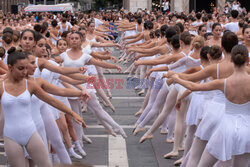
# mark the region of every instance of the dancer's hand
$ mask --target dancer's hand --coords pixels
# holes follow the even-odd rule
[[[117,69],[119,73],[122,71],[122,68],[119,66],[117,64],[115,69]]]
[[[86,90],[82,90],[81,93],[80,99],[86,101],[87,102],[89,100],[90,96]]]
[[[166,82],[167,84],[169,86],[174,83],[173,79],[171,77],[169,80],[168,78]]]
[[[150,70],[146,72],[146,78],[150,78],[149,77],[153,71],[150,69]]]
[[[84,127],[86,128],[87,127],[85,122],[83,120],[78,114],[74,113],[73,112],[73,117],[75,121],[79,124],[80,124]]]
[[[122,50],[122,46],[119,44],[114,45],[119,49]]]
[[[136,66],[140,65],[139,61],[134,61],[134,65]]]
[[[178,74],[176,72],[172,71],[168,71],[167,78],[171,78],[174,74]]]
[[[174,82],[178,83],[179,79],[180,79],[178,74],[176,74],[172,75],[171,79],[172,78]]]
[[[168,73],[164,73],[162,76],[162,80],[164,78],[167,78],[168,77]]]
[[[112,60],[115,64],[117,61],[116,57],[112,56],[111,55],[110,60]]]
[[[80,73],[84,74],[87,70],[87,68],[85,67],[80,67],[79,70]]]
[[[136,55],[134,60],[137,60],[142,57],[140,55]]]

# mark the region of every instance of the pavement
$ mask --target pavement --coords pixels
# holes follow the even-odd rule
[[[118,134],[116,138],[108,134],[101,125],[98,125],[97,120],[92,113],[88,111],[82,114],[88,127],[84,131],[87,136],[92,140],[93,144],[84,144],[84,148],[87,154],[87,156],[80,160],[72,159],[76,163],[86,164],[97,167],[172,167],[175,160],[181,158],[182,152],[178,158],[170,159],[164,159],[163,155],[171,151],[173,144],[171,143],[166,143],[166,135],[161,135],[158,130],[154,135],[153,140],[148,140],[141,144],[139,144],[139,140],[143,133],[139,133],[137,136],[133,136],[132,133],[133,127],[137,119],[134,115],[141,107],[145,97],[137,95],[138,91],[128,87],[126,79],[127,74],[117,73],[112,74],[105,74],[106,78],[113,82],[114,86],[111,90],[113,97],[111,101],[115,108],[115,114],[109,109],[105,107],[104,108],[113,118],[118,123],[123,127],[128,137],[124,139]],[[7,166],[7,160],[4,155],[4,151],[1,147],[0,152],[0,166]],[[111,55],[119,56],[119,50],[114,50]],[[124,70],[129,65],[121,65]],[[152,125],[151,121],[148,125]]]

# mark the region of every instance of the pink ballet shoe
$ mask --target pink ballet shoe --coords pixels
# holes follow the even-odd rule
[[[181,165],[183,160],[183,157],[178,160],[174,162],[174,165],[177,166]]]
[[[163,134],[164,135],[168,133],[168,130],[161,129],[160,134]]]
[[[145,131],[145,128],[138,128],[138,127],[134,130],[133,135],[136,136],[136,134],[140,132]]]
[[[145,94],[145,90],[143,88],[139,93],[138,91],[138,96],[141,96]]]
[[[124,139],[128,137],[127,136],[123,129],[120,127],[118,128],[120,129],[115,129],[114,132],[121,135]]]
[[[173,152],[173,151],[169,153],[164,155],[165,160],[166,159],[170,159],[174,157],[178,157],[179,153],[177,152]]]
[[[140,109],[139,111],[135,113],[136,118],[137,117],[141,115],[143,111],[143,110]]]
[[[174,143],[174,139],[171,139],[167,138],[166,141],[168,143]]]
[[[152,139],[153,137],[153,135],[143,135],[140,139],[139,143],[141,144],[142,143],[148,139]]]
[[[113,112],[115,112],[115,110],[114,106],[110,103],[108,106],[112,111]]]
[[[109,134],[110,134],[115,137],[117,136],[115,132],[114,133],[113,129],[109,129],[109,130],[106,129],[105,131]]]
[[[184,151],[184,147],[182,147],[184,146],[180,147],[179,146],[178,151]]]

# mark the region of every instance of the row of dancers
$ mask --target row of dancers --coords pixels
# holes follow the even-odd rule
[[[134,14],[101,13],[79,14],[74,16],[66,14],[56,15],[51,14],[43,15],[43,19],[36,23],[33,15],[16,15],[16,19],[26,21],[26,24],[11,24],[11,18],[6,18],[0,26],[1,43],[0,53],[1,57],[0,68],[2,82],[0,87],[2,111],[0,116],[1,130],[4,137],[4,145],[9,163],[13,166],[51,166],[50,156],[53,163],[72,164],[70,156],[80,159],[86,155],[83,146],[83,140],[91,144],[92,140],[84,134],[83,129],[86,125],[81,117],[83,105],[83,111],[90,110],[111,135],[115,136],[120,133],[126,139],[126,134],[119,124],[101,107],[100,102],[115,112],[115,109],[110,100],[113,96],[108,88],[106,92],[98,84],[107,84],[102,68],[122,71],[121,67],[111,62],[116,62],[116,58],[110,55],[109,47],[117,47],[121,50],[120,63],[134,62],[124,73],[128,73],[127,81],[132,83],[136,77],[141,79],[136,89],[142,90],[137,95],[147,94],[141,108],[136,114],[139,118],[135,124],[134,135],[144,131],[147,123],[157,116],[152,127],[140,138],[140,143],[153,138],[153,133],[162,125],[161,133],[168,133],[167,142],[174,142],[173,151],[164,155],[164,159],[179,156],[179,151],[184,149],[184,156],[174,163],[184,166],[213,166],[216,161],[218,166],[248,166],[249,152],[247,135],[249,102],[248,74],[249,70],[248,51],[250,47],[250,30],[247,16],[239,17],[237,11],[231,11],[231,15],[224,20],[221,15],[193,13],[188,16],[181,14],[162,15],[155,13],[148,14],[142,11]],[[116,44],[113,40],[115,32],[119,33]],[[88,84],[92,84],[95,89],[89,89]],[[22,111],[16,111],[19,104]],[[67,148],[65,150],[63,139]]]
[[[97,87],[100,81],[105,83],[105,79],[102,68],[122,71],[121,67],[112,62],[116,62],[116,58],[111,55],[107,47],[121,47],[120,45],[106,38],[109,25],[103,25],[108,28],[95,27],[95,23],[94,19],[85,19],[87,24],[75,26],[71,32],[65,29],[55,37],[55,43],[52,42],[52,37],[48,37],[48,32],[53,33],[53,25],[59,21],[63,23],[65,18],[50,20],[51,21],[21,26],[18,29],[13,26],[6,26],[2,31],[0,52],[1,54],[1,104],[2,108],[1,115],[1,131],[4,141],[4,148],[8,159],[8,163],[12,166],[42,166],[47,167],[53,164],[72,164],[71,157],[81,159],[87,155],[84,149],[83,142],[92,143],[91,139],[84,134],[83,129],[87,127],[82,118],[82,110],[86,110],[91,111],[96,118],[99,124],[103,125],[107,132],[115,137],[118,133],[126,138],[126,134],[122,128],[103,108],[99,101],[114,112],[115,108],[110,101],[112,95],[108,89],[107,96],[103,89]],[[88,88],[90,84],[94,88]],[[98,28],[103,31],[97,31]]]
[[[133,62],[125,72],[128,73],[127,81],[131,82],[137,78],[141,78],[138,88],[142,90],[139,94],[146,92],[144,101],[141,108],[135,115],[139,117],[134,126],[133,133],[135,135],[146,130],[145,126],[156,117],[153,124],[140,139],[139,143],[143,143],[145,140],[152,139],[155,132],[161,127],[160,133],[164,134],[168,133],[166,142],[173,142],[173,150],[169,153],[165,154],[163,157],[167,159],[179,156],[179,151],[184,150],[183,156],[173,164],[177,165],[192,167],[199,166],[199,167],[222,166],[232,166],[236,167],[249,165],[249,141],[247,136],[249,123],[249,114],[250,108],[248,87],[249,79],[249,70],[250,30],[249,23],[243,19],[239,19],[238,12],[233,10],[230,15],[231,19],[223,25],[219,23],[220,16],[215,17],[213,23],[209,24],[205,19],[206,15],[201,18],[200,12],[195,15],[196,22],[182,22],[182,18],[179,16],[179,21],[173,20],[173,16],[166,19],[160,15],[157,21],[149,20],[142,22],[140,16],[135,22],[132,18],[122,20],[117,24],[119,29],[122,33],[121,39],[118,43],[122,44],[124,49],[119,61],[124,63]],[[208,27],[211,29],[210,33]]]

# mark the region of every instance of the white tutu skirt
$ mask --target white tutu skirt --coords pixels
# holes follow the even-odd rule
[[[211,154],[216,158],[219,160],[224,161],[230,160],[234,155],[240,155],[246,153],[250,153],[250,136],[249,138],[250,130],[250,109],[249,105],[250,103],[245,103],[247,104],[239,105],[235,105],[232,109],[232,104],[229,109],[226,106],[226,110],[217,128],[211,137],[208,143],[206,148],[209,152]],[[244,108],[244,110],[241,109]]]
[[[205,112],[204,116],[197,129],[195,135],[201,139],[201,140],[205,140],[208,141],[213,134],[217,127],[224,113],[225,107],[225,103],[222,103],[215,100],[211,100],[206,106]]]
[[[190,103],[186,116],[186,124],[190,126],[191,125],[197,125],[198,123],[199,118],[200,120],[199,116],[201,115],[203,109],[204,101],[204,96],[203,94],[193,93],[192,92],[192,97]]]
[[[90,75],[97,75],[98,74],[95,66],[93,65],[85,65],[86,68],[87,66],[87,73]]]

